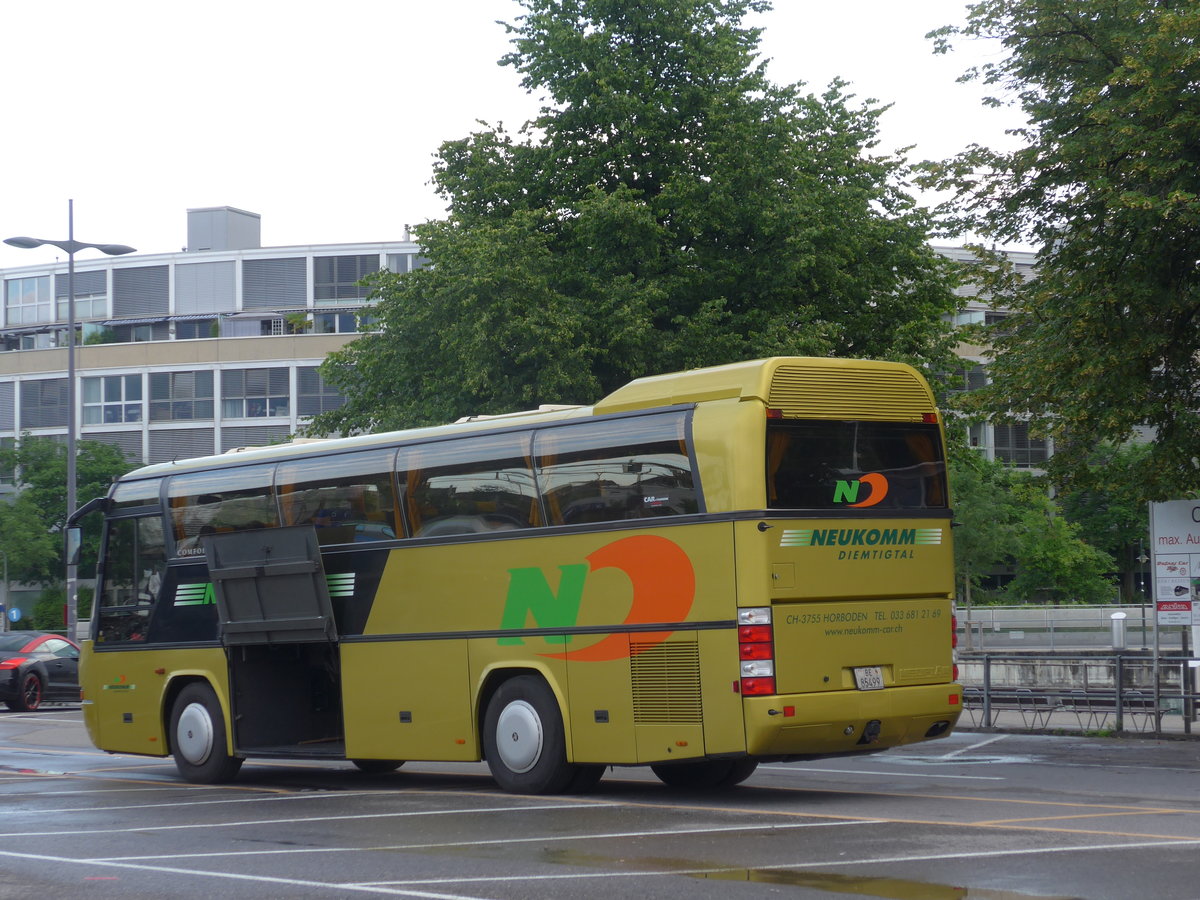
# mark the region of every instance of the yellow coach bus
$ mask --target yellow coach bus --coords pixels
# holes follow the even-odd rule
[[[408,760],[486,761],[500,787],[528,794],[587,790],[610,765],[647,765],[669,785],[722,786],[744,781],[759,762],[870,752],[949,734],[962,708],[953,660],[951,520],[941,422],[928,385],[912,367],[887,362],[777,358],[638,379],[589,407],[557,407],[409,431],[282,445],[140,468],[74,516],[102,509],[105,523],[91,630],[82,655],[85,721],[93,743],[106,751],[174,757],[181,776],[196,783],[229,780],[246,758],[345,759],[368,771],[390,771]]]

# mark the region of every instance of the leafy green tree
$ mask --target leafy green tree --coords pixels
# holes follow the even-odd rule
[[[1016,535],[1023,511],[1013,491],[1013,481],[1018,475],[1010,468],[987,460],[974,451],[967,449],[955,454],[950,471],[955,520],[954,539],[955,566],[959,579],[959,596],[961,601],[969,605],[978,593],[984,579],[1017,555]]]
[[[995,335],[994,384],[979,395],[993,414],[1027,418],[1055,443],[1052,470],[1060,485],[1097,474],[1087,463],[1093,449],[1103,443],[1123,444],[1137,425],[1150,425],[1156,438],[1134,473],[1151,500],[1167,499],[1200,489],[1200,176],[1200,4],[1178,0],[1111,0],[1102,4],[1063,0],[982,0],[969,5],[966,24],[934,32],[938,50],[947,51],[956,38],[997,40],[1006,54],[964,75],[997,88],[1002,102],[1019,104],[1029,124],[1015,132],[1023,145],[1009,152],[974,146],[936,170],[932,182],[954,193],[952,226],[974,230],[997,242],[1029,240],[1042,247],[1034,280],[1001,282],[999,301],[1015,312]]]
[[[0,448],[0,469],[17,471],[17,493],[11,503],[0,504],[0,546],[9,556],[10,580],[14,583],[53,585],[60,583],[65,575],[63,536],[66,518],[66,444],[57,441],[23,435],[16,448]],[[106,494],[113,479],[135,467],[117,448],[104,442],[76,441],[77,496],[83,501]],[[81,572],[87,572],[95,567],[94,549],[99,543],[99,516],[84,521],[86,552],[81,564]]]
[[[10,583],[41,583],[49,572],[53,571],[57,560],[61,558],[58,535],[46,521],[43,511],[30,496],[19,493],[9,502],[0,502],[0,548],[7,558],[8,574]]]
[[[985,578],[1001,566],[1012,566],[1015,576],[996,596],[1015,602],[1107,602],[1115,599],[1116,590],[1108,574],[1113,570],[1112,557],[1085,541],[1080,526],[1065,519],[1049,494],[1047,480],[974,455],[962,454],[951,470],[956,524],[962,526],[955,529],[955,559],[960,578],[960,598],[969,603]]]
[[[1149,547],[1147,501],[1136,474],[1152,448],[1145,443],[1116,448],[1106,445],[1096,449],[1089,460],[1090,477],[1082,481],[1085,486],[1072,488],[1058,495],[1058,504],[1067,520],[1078,526],[1080,535],[1091,545],[1114,559],[1122,576],[1121,594],[1127,602],[1139,602],[1145,598],[1136,590],[1134,575],[1145,568],[1136,557]]]
[[[311,432],[372,430],[507,410],[547,401],[588,403],[635,376],[776,354],[896,358],[948,371],[952,346],[943,315],[955,307],[948,265],[926,245],[931,221],[908,193],[909,168],[901,157],[876,152],[880,106],[854,103],[837,81],[819,97],[769,82],[757,53],[759,31],[742,25],[746,14],[768,8],[764,0],[523,0],[527,14],[508,26],[514,49],[500,61],[520,71],[525,89],[547,98],[539,116],[515,134],[491,125],[440,147],[434,183],[448,204],[448,216],[415,229],[430,266],[409,274],[374,277],[380,333],[364,335],[328,359],[321,372],[349,398],[344,407],[318,417]]]

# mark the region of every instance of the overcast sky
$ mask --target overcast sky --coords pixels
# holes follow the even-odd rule
[[[515,128],[536,113],[538,100],[523,93],[513,68],[496,65],[510,39],[496,20],[513,21],[522,11],[516,0],[204,0],[141,0],[22,3],[0,0],[0,70],[6,126],[0,143],[0,235],[66,239],[68,197],[75,200],[75,234],[78,241],[128,243],[143,253],[176,252],[186,244],[186,209],[229,205],[261,214],[264,246],[399,240],[406,225],[442,216],[445,207],[429,186],[433,156],[442,141],[468,135],[478,119]],[[1019,120],[1015,111],[987,109],[980,104],[981,88],[954,80],[967,66],[997,52],[996,46],[967,46],[937,58],[924,36],[932,28],[962,21],[966,5],[958,0],[821,0],[776,0],[776,10],[751,21],[765,28],[761,48],[775,83],[804,82],[817,93],[836,75],[851,83],[854,94],[894,105],[882,120],[882,140],[887,147],[917,145],[912,158],[946,158],[971,143],[998,144]],[[46,262],[62,254],[50,247],[24,251],[0,244],[0,268]]]

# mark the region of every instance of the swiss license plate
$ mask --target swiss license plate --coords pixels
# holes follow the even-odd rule
[[[876,690],[883,689],[884,685],[881,666],[868,666],[866,667],[855,667],[853,671],[858,690]]]

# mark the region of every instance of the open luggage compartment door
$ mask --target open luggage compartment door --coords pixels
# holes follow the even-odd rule
[[[337,632],[315,530],[311,525],[207,535],[202,539],[219,615],[222,641],[226,647],[271,644],[336,642]]]

